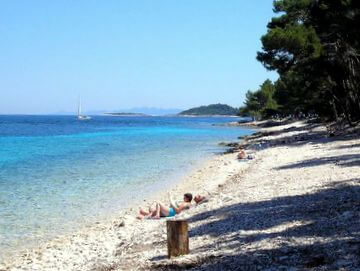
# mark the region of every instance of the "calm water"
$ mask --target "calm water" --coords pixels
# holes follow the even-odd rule
[[[168,117],[117,117],[95,116],[89,121],[78,121],[74,116],[0,116],[0,251],[9,251],[71,230],[79,226],[115,212],[130,202],[174,181],[179,174],[184,174],[196,162],[222,151],[217,142],[235,140],[238,136],[251,133],[251,130],[212,125],[235,120],[231,118],[190,118]]]

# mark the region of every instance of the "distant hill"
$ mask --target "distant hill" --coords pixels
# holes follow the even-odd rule
[[[220,104],[213,104],[206,106],[202,106],[193,108],[180,112],[179,115],[191,115],[195,116],[208,115],[236,115],[238,114],[238,110],[228,105],[218,103]]]
[[[122,112],[135,113],[139,113],[147,115],[156,116],[170,115],[174,115],[182,111],[181,109],[171,108],[164,108],[146,107],[137,107],[139,108],[123,109],[115,110],[112,112]]]
[[[114,112],[115,113],[103,113],[106,115],[116,116],[120,116],[131,117],[131,116],[135,117],[146,116],[150,116],[142,113],[123,112],[118,113]]]
[[[133,108],[131,112],[137,112],[149,115],[157,116],[166,115],[173,115],[178,113],[182,111],[182,109],[172,108],[165,108],[147,107],[141,107],[137,108]]]
[[[182,111],[184,109],[170,108],[166,108],[144,107],[138,107],[136,108],[122,109],[100,110],[84,110],[83,114],[90,115],[101,115],[109,113],[117,113],[117,112],[129,114],[133,113],[136,114],[141,114],[154,116],[175,115]],[[71,112],[65,111],[59,111],[51,114],[60,115],[76,115],[76,111]]]

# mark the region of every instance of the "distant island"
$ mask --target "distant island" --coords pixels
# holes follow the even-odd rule
[[[234,108],[226,104],[222,104],[218,103],[219,104],[213,104],[196,107],[186,110],[180,112],[180,113],[176,114],[172,114],[170,115],[177,116],[175,115],[182,116],[234,116],[238,115],[239,111],[237,108]],[[151,114],[147,114],[138,112],[108,112],[103,114],[106,114],[104,115],[115,116],[137,117],[152,116]]]
[[[238,114],[238,109],[232,107],[228,105],[218,103],[220,104],[214,104],[192,108],[181,112],[177,115],[186,116],[214,116],[218,115],[223,116],[230,116],[230,115],[234,116]]]
[[[145,116],[149,116],[149,115],[141,113],[124,112],[122,112],[118,113],[114,112],[115,113],[104,113],[105,115],[116,116],[126,116],[130,117],[130,116],[132,117],[143,116],[141,117]]]

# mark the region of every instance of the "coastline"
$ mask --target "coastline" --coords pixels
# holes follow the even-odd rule
[[[288,269],[298,270],[315,268],[330,269],[353,268],[360,266],[356,251],[360,250],[360,240],[357,234],[360,230],[358,223],[360,207],[358,203],[360,199],[360,145],[359,134],[330,137],[325,126],[296,122],[285,125],[262,129],[252,136],[248,136],[245,142],[235,147],[234,152],[215,157],[206,162],[199,168],[193,170],[171,189],[170,193],[178,199],[186,192],[205,194],[210,192],[209,202],[199,205],[177,216],[189,220],[190,226],[190,255],[168,260],[166,256],[166,219],[140,221],[135,219],[136,207],[128,208],[107,221],[100,221],[72,235],[56,238],[41,248],[22,255],[12,262],[4,265],[0,265],[0,270],[165,270],[173,269],[186,270],[193,268],[197,270],[211,270],[240,268],[252,270],[270,268],[269,270]],[[145,205],[155,200],[168,202],[166,190],[160,192],[144,201]],[[237,152],[241,146],[245,148],[247,153],[253,156],[253,160],[237,160]]]
[[[90,270],[100,262],[116,261],[116,255],[112,255],[118,245],[119,236],[126,236],[131,233],[135,239],[137,234],[141,234],[137,228],[140,223],[146,225],[147,230],[164,221],[140,221],[136,219],[137,210],[140,205],[149,205],[149,203],[161,201],[167,203],[169,199],[167,195],[171,194],[173,198],[181,199],[184,193],[189,192],[196,194],[208,194],[208,191],[212,191],[225,180],[229,173],[236,170],[232,161],[235,157],[230,157],[223,154],[217,154],[197,162],[186,174],[181,174],[177,180],[172,184],[168,183],[165,188],[143,199],[132,202],[118,213],[91,224],[86,225],[82,228],[70,234],[63,234],[49,240],[42,242],[37,246],[29,249],[23,249],[9,257],[0,263],[0,270],[52,270],[56,269],[61,270]],[[206,183],[206,180],[212,176],[215,176],[211,183]],[[80,254],[83,258],[79,259]]]

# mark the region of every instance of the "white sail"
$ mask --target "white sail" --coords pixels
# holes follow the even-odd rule
[[[78,105],[78,117],[81,116],[81,101],[79,96]]]
[[[78,107],[78,113],[77,118],[80,120],[86,120],[91,119],[91,117],[84,115],[82,115],[81,110],[81,100],[79,96]]]

